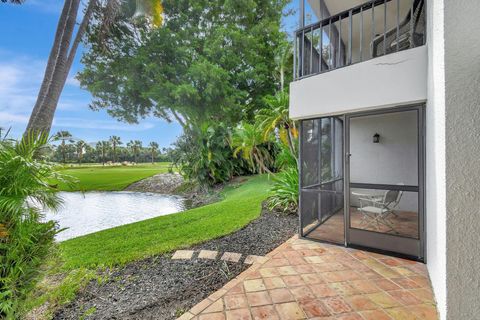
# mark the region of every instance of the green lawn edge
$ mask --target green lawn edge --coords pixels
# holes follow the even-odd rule
[[[118,265],[183,248],[229,234],[242,228],[261,214],[261,203],[269,196],[270,182],[267,175],[249,177],[247,181],[236,187],[227,187],[223,192],[223,200],[201,207],[170,215],[158,217],[101,231],[73,239],[60,243],[62,257],[65,262],[64,269],[69,270],[82,267],[94,268]]]
[[[143,164],[132,166],[115,166],[89,165],[66,167],[60,170],[61,173],[72,177],[78,180],[75,184],[71,186],[61,182],[57,188],[61,191],[67,191],[71,192],[76,191],[121,191],[131,184],[160,173],[165,173],[169,171],[170,163],[165,162],[150,164]]]

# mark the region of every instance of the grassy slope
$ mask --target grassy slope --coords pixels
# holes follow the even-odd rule
[[[157,163],[153,164],[145,164],[134,166],[117,166],[113,167],[107,166],[82,166],[70,168],[62,170],[62,173],[72,176],[78,179],[80,181],[72,187],[62,184],[59,185],[60,190],[69,191],[89,191],[93,190],[112,191],[122,190],[129,185],[135,182],[157,174],[167,172],[169,167],[169,163]]]
[[[222,201],[176,214],[151,219],[102,231],[66,241],[61,244],[62,253],[67,270],[81,267],[94,267],[120,264],[198,243],[228,234],[243,227],[249,222],[259,216],[261,209],[261,202],[268,196],[269,182],[267,176],[254,176],[237,188],[229,187],[223,192],[225,197]]]

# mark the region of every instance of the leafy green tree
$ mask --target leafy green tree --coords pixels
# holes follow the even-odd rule
[[[0,2],[5,3],[10,2],[8,3],[17,4],[21,4],[26,0],[1,0]]]
[[[82,86],[90,91],[94,98],[92,105],[93,109],[106,109],[109,114],[120,120],[133,123],[152,113],[169,121],[175,118],[186,130],[200,127],[204,123],[212,121],[235,124],[240,120],[253,118],[255,111],[262,107],[262,97],[275,91],[276,83],[274,72],[276,66],[274,48],[284,42],[285,36],[280,29],[283,8],[287,0],[239,0],[235,1],[215,0],[164,0],[163,4],[165,19],[161,29],[129,28],[126,24],[113,26],[113,35],[107,43],[98,44],[100,25],[93,25],[88,35],[91,48],[82,58],[85,67],[78,77]]]
[[[68,131],[63,130],[58,132],[54,135],[54,140],[61,141],[61,143],[59,147],[62,155],[62,160],[65,165],[66,162],[66,158],[67,148],[66,141],[70,142],[68,143],[73,143],[72,134]]]
[[[158,143],[154,142],[150,142],[149,146],[151,155],[151,161],[153,165],[154,161],[154,160],[157,154],[159,147]]]
[[[123,144],[120,137],[113,135],[115,136],[111,136],[109,140],[112,146],[113,156],[113,162],[115,163],[117,159],[116,160],[117,150],[117,146],[119,146]]]

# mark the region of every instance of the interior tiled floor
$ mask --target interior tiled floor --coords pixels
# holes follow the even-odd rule
[[[396,216],[392,215],[388,216],[388,221],[394,228],[393,230],[384,224],[375,225],[377,224],[368,224],[369,218],[366,219],[367,222],[362,222],[363,216],[357,209],[352,207],[350,211],[351,227],[371,231],[380,232],[389,234],[405,236],[413,238],[418,238],[418,216],[416,212],[404,211],[398,211]],[[308,234],[309,238],[322,240],[337,243],[344,243],[344,218],[343,209],[335,214],[314,230]]]
[[[207,319],[211,320],[222,319],[232,320],[251,319],[283,319],[287,320],[306,319],[378,320],[387,319],[423,320],[438,319],[433,295],[425,264],[362,251],[300,239],[294,237],[270,253],[266,262],[256,264],[187,312],[179,319]]]

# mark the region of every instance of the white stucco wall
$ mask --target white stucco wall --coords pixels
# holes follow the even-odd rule
[[[427,50],[426,46],[403,51],[328,72],[290,83],[290,117],[294,119],[302,119],[322,116],[343,114],[356,111],[381,108],[423,102],[427,99]]]
[[[427,265],[432,283],[439,312],[442,320],[446,319],[446,192],[445,183],[446,179],[445,158],[445,103],[444,26],[443,0],[427,0],[427,14],[428,78],[428,97],[426,111],[426,222],[427,244]]]
[[[406,112],[399,112],[353,118],[350,121],[350,178],[352,183],[393,184],[418,185],[418,143],[417,114],[416,110]],[[418,211],[418,194],[411,192],[404,192],[397,210]],[[380,134],[380,143],[372,143],[374,133]],[[355,199],[351,199],[353,205],[355,205]]]
[[[445,2],[445,55],[446,163],[446,190],[447,270],[447,319],[455,320],[472,319],[480,319],[480,38],[479,34],[480,22],[478,15],[480,11],[480,0],[450,0]]]

